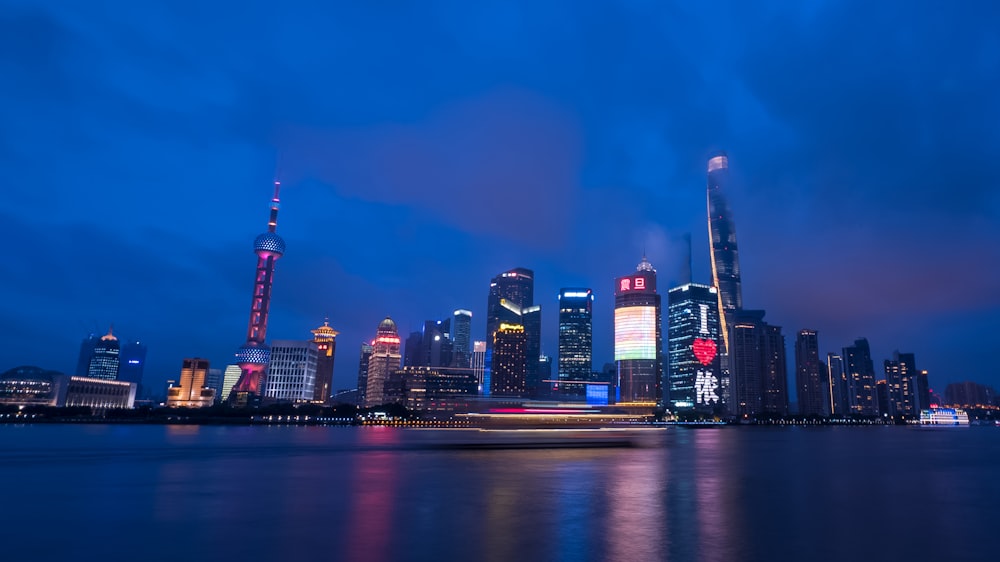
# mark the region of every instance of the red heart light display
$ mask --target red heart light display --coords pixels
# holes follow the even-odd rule
[[[692,344],[692,348],[695,356],[701,364],[706,366],[710,364],[716,356],[717,350],[717,344],[712,340],[696,338]]]

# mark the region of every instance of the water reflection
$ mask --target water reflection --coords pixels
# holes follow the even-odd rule
[[[345,503],[350,506],[344,548],[347,559],[377,562],[393,560],[391,537],[398,530],[393,528],[399,475],[397,469],[399,453],[388,451],[370,451],[352,456],[350,480],[346,487],[350,491]],[[377,445],[392,445],[399,442],[399,430],[391,428],[373,428],[359,433],[359,444],[366,446]]]

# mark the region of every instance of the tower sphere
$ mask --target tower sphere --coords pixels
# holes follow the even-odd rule
[[[261,257],[266,257],[273,254],[276,258],[283,255],[285,251],[285,242],[280,236],[272,232],[265,232],[256,237],[254,244],[254,249],[256,254]]]

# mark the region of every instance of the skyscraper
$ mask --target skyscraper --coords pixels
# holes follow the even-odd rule
[[[592,369],[592,310],[594,295],[590,288],[562,288],[559,293],[558,358],[557,376],[560,394],[568,394],[584,398],[586,393],[586,385],[570,385],[570,381],[590,381]]]
[[[117,380],[136,383],[138,389],[141,387],[147,351],[147,347],[139,341],[133,340],[127,340],[121,345],[119,367]]]
[[[644,255],[635,273],[616,279],[614,319],[616,375],[614,384],[617,403],[640,404],[655,404],[662,399],[662,334],[661,297],[656,292],[656,272]]]
[[[472,364],[472,369],[476,379],[479,392],[484,393],[484,383],[485,361],[487,343],[484,341],[473,341]]]
[[[533,271],[525,268],[515,268],[495,276],[491,281],[487,304],[486,327],[487,350],[485,359],[484,392],[492,391],[491,376],[493,362],[492,355],[494,335],[501,322],[520,324],[525,328],[527,361],[526,374],[526,392],[528,392],[527,380],[537,385],[537,368],[540,349],[540,310],[533,309]],[[522,317],[526,314],[530,314],[532,318],[526,319]]]
[[[765,323],[761,348],[763,355],[762,364],[764,368],[762,379],[762,410],[765,415],[776,416],[787,416],[789,412],[789,405],[787,387],[787,362],[785,340],[780,327]]]
[[[113,335],[112,328],[109,327],[108,333],[100,338],[94,347],[89,363],[87,373],[87,377],[105,380],[117,380],[120,363],[120,346],[118,338]]]
[[[94,353],[95,348],[101,339],[91,332],[81,343],[77,366],[74,374],[79,377],[85,377],[89,376],[89,365]]]
[[[178,385],[169,388],[166,403],[168,407],[184,407],[197,408],[211,406],[215,398],[215,391],[206,386],[206,379],[209,368],[209,361],[201,358],[185,358],[183,362]]]
[[[360,352],[357,383],[357,405],[363,407],[366,405],[366,397],[367,391],[368,375],[370,360],[373,350],[372,344],[363,342],[360,347]]]
[[[745,418],[756,417],[762,413],[763,359],[762,341],[765,324],[763,320],[765,312],[761,310],[740,310],[733,314],[730,330],[729,361],[731,372],[731,402],[728,406],[730,414]]]
[[[721,336],[719,320],[717,288],[699,284],[689,283],[668,290],[668,396],[670,407],[673,411],[697,408],[706,411],[720,410],[722,405],[720,370],[718,350]]]
[[[266,377],[270,356],[270,350],[265,341],[271,296],[273,276],[276,262],[285,253],[285,242],[276,232],[277,217],[280,205],[279,192],[281,183],[276,181],[274,193],[271,204],[267,231],[257,236],[254,242],[254,250],[258,258],[252,295],[246,343],[236,352],[236,362],[241,368],[241,375],[232,392],[231,400],[240,405],[245,405],[255,402],[259,397],[266,383]]]
[[[913,417],[919,415],[917,407],[918,399],[916,395],[916,372],[914,354],[895,351],[892,360],[885,360],[884,365],[885,380],[887,384],[888,415],[893,416]]]
[[[524,326],[519,324],[500,323],[493,335],[493,359],[490,395],[502,397],[524,397],[527,390],[527,340]]]
[[[390,374],[401,367],[400,340],[395,322],[388,316],[378,326],[376,336],[372,344],[372,351],[368,363],[365,399],[365,407],[378,406],[384,404],[384,394],[385,386]]]
[[[216,397],[221,400],[225,400],[230,394],[233,388],[238,381],[242,371],[239,365],[235,364],[230,364],[225,367],[223,374],[223,380],[221,388],[221,392]]]
[[[329,321],[325,320],[323,325],[311,331],[314,336],[312,341],[317,351],[317,360],[313,400],[329,404],[333,391],[333,378],[337,331],[329,326]]]
[[[729,326],[734,312],[742,308],[741,281],[735,223],[724,193],[728,185],[729,175],[727,154],[722,152],[708,159],[707,176],[707,205],[709,237],[713,279],[713,283],[718,289],[718,303],[723,341],[723,353],[728,353],[729,339]]]
[[[313,400],[315,393],[315,381],[318,357],[317,345],[312,340],[274,340],[271,345],[271,358],[268,368],[267,382],[264,389],[264,396],[279,402],[304,402]]]
[[[849,384],[846,377],[842,356],[834,353],[827,353],[827,365],[829,397],[829,403],[832,415],[843,416],[850,413]]]
[[[206,387],[213,390],[214,394],[214,400],[218,401],[222,395],[222,391],[224,379],[224,373],[222,369],[213,368],[209,368],[206,375],[205,382]]]
[[[799,413],[804,416],[824,416],[829,414],[829,393],[826,388],[827,378],[826,369],[819,359],[818,334],[815,330],[802,329],[798,332],[795,347],[796,388],[798,399]]]
[[[849,391],[848,394],[850,413],[865,416],[874,416],[878,414],[878,410],[873,363],[871,358],[869,344],[866,338],[858,338],[852,346],[844,348],[843,355]]]
[[[452,366],[462,368],[467,368],[471,366],[472,343],[471,334],[472,312],[467,310],[459,309],[453,312],[452,320],[451,333],[453,352],[453,357]]]

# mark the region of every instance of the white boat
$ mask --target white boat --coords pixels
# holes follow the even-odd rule
[[[950,408],[930,408],[921,410],[920,417],[920,424],[923,426],[970,426],[969,418],[966,412],[962,409]]]

